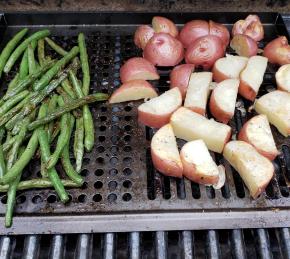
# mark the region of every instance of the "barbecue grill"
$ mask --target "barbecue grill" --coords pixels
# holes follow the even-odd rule
[[[286,227],[290,225],[289,209],[290,205],[289,189],[290,171],[290,139],[282,138],[275,128],[272,129],[275,140],[281,153],[274,162],[276,175],[262,195],[256,201],[251,198],[240,177],[221,156],[215,155],[215,161],[219,164],[224,164],[227,172],[227,180],[225,186],[220,190],[195,184],[185,179],[179,180],[163,176],[154,169],[150,157],[150,141],[154,133],[153,129],[137,124],[137,101],[123,104],[102,104],[92,105],[96,131],[96,142],[93,152],[85,154],[82,175],[86,179],[83,188],[69,190],[71,200],[68,205],[61,204],[53,190],[32,190],[19,192],[13,226],[6,230],[3,223],[3,216],[5,209],[6,195],[1,194],[0,211],[1,215],[0,230],[3,235],[0,242],[0,256],[4,258],[14,257],[35,258],[101,258],[140,258],[188,258],[197,257],[222,258],[230,256],[234,258],[273,257],[290,258],[290,234],[288,228],[274,229],[272,227]],[[54,13],[5,13],[0,17],[2,46],[21,27],[28,27],[33,31],[43,27],[49,27],[55,42],[68,49],[75,44],[77,34],[81,31],[86,33],[92,80],[91,91],[100,91],[111,94],[119,85],[119,68],[128,58],[142,54],[134,45],[132,35],[137,25],[150,23],[151,18],[158,13],[65,13],[61,15]],[[171,13],[163,15],[181,25],[192,19],[209,19],[226,24],[230,29],[234,22],[245,17],[246,13]],[[288,35],[287,26],[290,30],[290,18],[276,13],[259,13],[265,29],[265,40],[259,44],[263,48],[267,42],[279,35]],[[239,131],[245,121],[255,114],[248,111],[251,103],[239,98],[234,119],[230,122],[235,134]],[[268,66],[260,94],[264,94],[273,89],[275,85],[274,73],[277,69],[273,66]],[[168,89],[168,76],[171,68],[159,68],[160,80],[153,83],[161,93]],[[26,170],[23,177],[38,177],[40,164],[35,160]],[[96,234],[81,234],[92,232]]]

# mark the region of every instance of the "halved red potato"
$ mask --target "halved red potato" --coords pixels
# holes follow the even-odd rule
[[[267,66],[267,63],[268,59],[264,57],[260,56],[254,56],[249,58],[247,65],[240,75],[240,79],[239,94],[245,98],[249,100],[254,101],[261,85],[263,81],[264,74],[266,70]]]
[[[204,69],[210,69],[218,59],[224,56],[225,52],[224,46],[223,43],[219,37],[212,35],[208,35],[199,38],[194,41],[194,42],[190,44],[185,53],[185,57],[186,63],[195,64],[196,66],[200,66]]]
[[[207,102],[210,90],[210,84],[212,81],[212,73],[210,72],[199,72],[197,73],[193,73],[191,74],[189,82],[185,100],[184,103],[184,107],[188,108],[195,112],[196,112],[204,116],[205,115],[206,107]]]
[[[235,23],[232,30],[232,35],[241,34],[246,35],[250,37],[257,42],[263,39],[264,37],[264,29],[262,24],[258,16],[256,15],[248,15],[245,20],[240,20]]]
[[[179,152],[174,134],[171,124],[167,124],[159,129],[154,135],[151,142],[151,155],[153,164],[156,169],[160,172],[168,176],[172,176],[181,178],[183,173],[183,166],[181,161]]]
[[[264,49],[263,55],[268,58],[269,62],[275,64],[283,65],[288,64],[290,64],[290,46],[286,37],[284,36],[280,36],[267,44]]]
[[[246,142],[254,146],[260,154],[266,157],[270,160],[274,160],[275,158],[278,154],[279,153],[276,147],[268,120],[266,115],[257,115],[252,118],[245,123],[242,128],[240,132],[239,131],[238,139]]]
[[[210,150],[216,152],[221,153],[225,145],[231,137],[231,128],[227,125],[217,122],[211,118],[210,120],[203,116],[199,114],[194,112],[187,108],[181,107],[171,115],[170,123],[172,126],[176,137],[189,141],[200,139],[202,139]]]
[[[109,103],[117,103],[131,101],[143,99],[153,98],[158,96],[157,92],[151,84],[144,80],[133,80],[123,84],[116,90],[114,92],[111,96],[109,100]]]
[[[265,189],[274,175],[274,167],[272,163],[268,159],[263,156],[251,145],[243,141],[232,141],[227,143],[224,149],[223,155],[225,158],[240,175],[249,190],[251,195],[254,199],[258,197]]]
[[[152,20],[152,26],[155,32],[157,33],[164,32],[162,33],[167,33],[174,37],[177,37],[178,35],[178,30],[176,26],[172,21],[167,18],[159,16],[154,16]]]
[[[209,25],[207,21],[201,20],[192,20],[184,25],[179,35],[179,39],[182,43],[185,48],[189,47],[190,44],[200,37],[205,36],[209,34]]]
[[[228,30],[225,25],[219,23],[215,23],[215,22],[210,20],[209,23],[209,33],[210,35],[214,35],[218,37],[222,40],[223,43],[225,48],[229,45],[230,38],[230,34]]]
[[[151,62],[153,65],[162,66],[174,66],[180,63],[182,60],[184,56],[184,50],[181,42],[169,34],[165,33],[155,33],[155,35],[150,39],[145,48],[143,54],[144,58]]]
[[[155,67],[155,66],[145,59],[140,57],[133,57],[135,58],[131,58],[124,63],[120,70],[120,74],[121,82],[124,83],[129,81],[138,79],[147,80],[156,80],[160,78]]]
[[[183,99],[185,98],[188,86],[189,81],[191,74],[194,70],[195,66],[192,64],[182,64],[173,68],[173,69],[170,74],[170,88],[178,87],[181,92]]]
[[[249,57],[257,55],[258,51],[258,47],[257,42],[248,36],[247,35],[237,34],[232,39],[230,43],[231,48],[240,56]]]
[[[242,70],[246,67],[248,60],[248,58],[239,56],[227,55],[225,56],[227,57],[223,57],[217,60],[214,65],[212,72],[213,72],[213,78],[215,82],[219,82],[223,81],[227,79],[235,78],[239,78],[239,76]]]
[[[260,114],[265,114],[267,117],[270,123],[274,125],[282,135],[286,137],[290,135],[290,93],[282,91],[277,90],[264,95],[258,99],[255,103],[254,107],[256,111]]]
[[[148,42],[154,34],[154,29],[147,25],[142,25],[138,27],[134,35],[134,42],[136,46],[144,50],[145,47]]]
[[[184,176],[193,181],[200,184],[213,185],[218,183],[219,177],[219,171],[217,166],[213,160],[203,140],[199,139],[200,140],[191,141],[185,144],[182,148],[180,154],[181,159],[183,166],[183,172]]]
[[[219,121],[223,123],[227,124],[229,121],[234,115],[236,100],[238,92],[239,84],[239,79],[228,79],[219,83],[214,89],[211,95],[209,107],[210,107],[211,114]]]
[[[281,66],[278,71],[277,71],[275,75],[277,86],[279,90],[285,91],[290,93],[290,64],[286,64],[286,65]]]
[[[174,111],[178,109],[182,104],[182,97],[179,89],[176,87],[167,91],[159,96],[152,99],[142,104],[138,108],[138,120],[147,126],[155,128],[159,128],[166,124],[170,122],[170,117]]]

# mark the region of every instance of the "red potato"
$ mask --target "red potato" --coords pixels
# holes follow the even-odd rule
[[[290,93],[282,91],[277,90],[264,95],[258,99],[255,103],[254,107],[256,111],[260,114],[265,114],[267,117],[270,123],[274,125],[282,135],[286,137],[290,135]]]
[[[230,34],[227,28],[223,24],[217,23],[214,22],[210,20],[209,23],[209,34],[212,35],[219,37],[222,41],[224,45],[225,49],[229,44],[230,40]]]
[[[279,90],[285,91],[290,93],[290,64],[286,64],[286,65],[281,66],[277,72],[276,72],[275,76],[277,85]]]
[[[143,99],[153,98],[158,96],[157,92],[156,91],[151,85],[151,84],[144,80],[134,80],[127,82],[120,86],[111,96],[109,100],[109,103],[117,103],[131,101]]]
[[[177,37],[178,35],[178,30],[176,26],[172,21],[167,18],[159,16],[154,16],[152,20],[152,26],[155,32],[158,33],[167,33],[174,37]]]
[[[147,44],[144,50],[143,54],[144,58],[151,62],[153,65],[162,66],[174,66],[181,62],[184,56],[184,50],[181,42],[179,41],[175,38],[168,34],[164,33],[156,33],[150,40]]]
[[[180,157],[179,152],[171,124],[167,124],[158,130],[154,135],[151,142],[151,155],[153,164],[156,169],[160,172],[168,176],[171,176],[181,178],[183,173],[183,166]]]
[[[142,104],[138,108],[138,120],[147,126],[155,128],[159,128],[168,123],[169,123],[171,114],[176,110],[182,105],[182,97],[180,92],[177,87],[167,91],[161,95],[150,100]]]
[[[176,137],[189,141],[200,139],[204,141],[207,146],[209,150],[216,152],[221,153],[225,145],[231,137],[231,128],[227,125],[217,122],[212,119],[210,120],[205,117],[186,108],[182,107],[176,111],[171,115],[170,123],[172,126]]]
[[[214,89],[211,95],[209,107],[210,107],[211,114],[219,121],[223,123],[227,124],[229,121],[234,115],[236,100],[238,92],[239,84],[239,79],[228,79],[219,83]]]
[[[266,45],[264,49],[263,55],[268,58],[270,63],[281,65],[290,64],[290,46],[286,37],[284,35],[273,40]]]
[[[233,36],[239,34],[247,35],[257,42],[263,39],[264,37],[264,29],[262,24],[258,16],[256,15],[248,15],[245,20],[240,20],[235,23],[232,30],[232,34]]]
[[[209,25],[207,21],[201,20],[192,20],[184,25],[179,35],[179,39],[182,43],[185,48],[187,48],[197,39],[203,36],[205,36],[209,34]]]
[[[267,58],[260,56],[254,56],[249,58],[246,68],[242,71],[240,75],[240,79],[239,94],[245,98],[249,100],[254,101],[261,85],[263,81],[264,74],[266,70],[267,66]]]
[[[191,44],[190,45],[186,51],[185,56],[186,63],[190,63],[199,66],[203,67],[205,69],[210,69],[218,59],[224,56],[224,49],[223,44],[219,37],[211,35],[207,35],[199,38],[196,40]]]
[[[181,159],[183,166],[183,175],[192,181],[200,184],[213,185],[218,183],[219,179],[219,171],[217,166],[213,160],[203,140],[194,140],[196,141],[191,141],[185,144],[182,148],[180,154]]]
[[[239,174],[243,180],[250,192],[251,196],[255,199],[263,192],[271,180],[274,174],[274,167],[272,163],[266,158],[257,152],[255,148],[251,145],[243,141],[232,141],[227,143],[224,149],[223,155],[225,158]]]
[[[200,72],[196,73],[192,73],[189,82],[186,97],[184,103],[184,107],[191,109],[193,111],[205,116],[206,107],[209,94],[210,90],[210,84],[212,81],[212,73],[210,72]]]
[[[126,61],[124,65],[122,66],[120,70],[120,74],[121,82],[124,83],[129,81],[138,79],[147,80],[157,80],[160,78],[155,67],[148,61],[146,59],[139,57],[135,57]]]
[[[150,26],[146,25],[142,25],[138,27],[134,35],[134,42],[137,47],[143,49],[143,51],[148,42],[153,36],[155,32],[154,31]]]
[[[184,64],[174,67],[170,74],[170,88],[178,87],[181,92],[183,99],[185,98],[188,86],[189,81],[191,74],[194,70],[195,66],[192,64]]]
[[[214,81],[218,83],[227,79],[231,79],[238,78],[242,70],[245,68],[248,61],[248,58],[244,57],[230,55],[226,55],[226,57],[221,58],[216,61],[213,68],[212,73],[213,71],[213,77]]]
[[[231,41],[230,45],[233,50],[240,56],[249,57],[257,55],[258,51],[258,47],[257,43],[253,39],[246,35],[238,34],[236,35],[235,35]]]
[[[238,139],[246,142],[250,144],[255,147],[258,152],[262,155],[266,157],[270,160],[274,160],[275,158],[278,154],[279,153],[276,147],[268,120],[266,115],[257,115],[252,118],[245,123],[242,128],[240,132],[239,131]]]

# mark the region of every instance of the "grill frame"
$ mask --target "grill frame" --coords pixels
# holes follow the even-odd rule
[[[136,185],[140,180],[139,178],[131,179],[135,188],[142,187],[143,194],[136,200],[134,209],[132,209],[132,203],[123,203],[119,206],[107,203],[105,207],[99,205],[94,208],[99,212],[94,212],[83,209],[81,204],[71,208],[71,210],[78,208],[74,216],[58,203],[43,211],[38,207],[33,208],[18,206],[12,228],[6,230],[3,226],[3,217],[0,218],[0,232],[10,234],[64,233],[114,232],[190,229],[205,229],[212,228],[216,229],[254,227],[252,228],[269,227],[282,227],[290,225],[290,217],[287,212],[290,206],[290,198],[281,197],[277,199],[265,199],[265,193],[256,201],[251,200],[246,190],[244,199],[230,198],[224,200],[219,191],[216,199],[207,199],[207,190],[204,186],[200,187],[202,199],[182,199],[178,197],[174,179],[169,179],[169,190],[173,195],[168,199],[164,198],[164,191],[156,186],[156,199],[144,201],[148,194],[144,192],[147,188],[144,178],[146,174],[143,167],[143,174],[140,186]],[[1,20],[3,26],[7,23],[12,27],[25,26],[25,23],[35,29],[39,29],[39,24],[50,27],[58,33],[64,28],[69,28],[68,35],[76,35],[78,30],[86,32],[86,27],[97,26],[101,31],[106,29],[105,23],[112,24],[112,30],[116,31],[120,26],[130,33],[136,24],[150,23],[152,17],[158,13],[127,13],[126,18],[124,13],[64,13],[60,19],[59,13],[45,13],[29,14],[10,13],[2,15]],[[176,14],[165,14],[178,23],[183,20],[198,19],[196,18],[211,19],[229,25],[229,20],[235,21],[246,16],[248,13],[229,13],[222,14],[218,13],[195,14],[191,13]],[[260,13],[261,18],[267,27],[276,22],[275,30],[283,34],[287,33],[286,27],[280,14],[274,13]],[[139,134],[152,136],[153,130],[136,125],[137,129],[134,133]],[[168,73],[168,68],[158,71],[164,79]],[[158,173],[154,172],[157,182],[161,182],[164,178]],[[185,181],[187,193],[191,188],[189,181]],[[167,86],[160,85],[159,90],[164,91]],[[5,27],[0,27],[0,32],[3,36]],[[54,20],[56,24],[52,25],[46,22]],[[77,16],[80,24],[73,23]],[[148,147],[149,139],[143,143]],[[143,203],[140,207],[136,206],[138,202]],[[113,112],[106,117],[114,116]],[[130,25],[133,18],[135,23]],[[54,212],[50,215],[52,207]],[[137,151],[137,156],[142,156]],[[96,25],[94,18],[98,21]],[[116,87],[112,86],[110,91]],[[132,178],[136,177],[135,173]],[[36,213],[41,215],[34,215]]]

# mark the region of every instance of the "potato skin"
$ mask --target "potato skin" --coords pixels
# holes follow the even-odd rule
[[[228,30],[224,25],[219,23],[215,23],[215,22],[210,20],[209,23],[209,34],[212,35],[219,37],[222,41],[224,45],[225,49],[229,44],[230,40],[230,34]]]
[[[180,30],[179,38],[185,48],[188,48],[190,44],[191,44],[197,39],[200,37],[205,36],[209,34],[209,25],[207,21],[203,20],[192,20],[184,25],[181,31]]]
[[[271,63],[281,65],[290,64],[290,46],[286,37],[284,36],[280,36],[267,44],[264,49],[263,55],[269,59],[267,60]]]
[[[249,57],[257,55],[258,50],[258,46],[256,42],[253,39],[246,35],[238,34],[236,35],[235,35],[231,41],[230,45],[232,49],[234,49],[239,56]]]
[[[214,92],[213,92],[210,99],[209,105],[211,114],[219,121],[225,124],[228,124],[229,120],[233,117],[234,114],[227,112],[221,109],[218,105],[215,99]]]
[[[257,93],[258,92],[255,92],[251,86],[242,79],[240,80],[239,91],[238,89],[239,94],[248,100],[253,101],[255,100]]]
[[[256,143],[251,142],[247,136],[247,129],[250,120],[246,122],[241,129],[238,135],[238,139],[246,142],[250,144],[256,148],[256,149],[259,153],[267,158],[272,161],[275,159],[278,154],[278,151],[273,153],[274,152],[266,152],[260,149],[254,144]]]
[[[183,174],[183,167],[174,162],[169,160],[163,159],[157,154],[153,148],[151,148],[151,156],[154,167],[159,171],[164,174],[168,176],[174,176],[172,177],[182,178]]]
[[[171,71],[170,76],[170,88],[177,87],[179,88],[183,99],[185,98],[188,86],[189,81],[191,74],[194,70],[195,66],[192,64],[183,64],[178,66],[177,66]]]
[[[148,42],[154,34],[154,29],[147,25],[140,25],[135,32],[134,37],[134,41],[135,45],[139,48],[144,49]]]
[[[203,67],[205,69],[210,69],[219,58],[223,57],[225,53],[224,50],[223,44],[219,37],[212,35],[208,35],[199,38],[192,43],[187,49],[185,55],[186,64],[187,63],[194,64],[194,65]]]
[[[133,57],[135,58],[131,58],[124,63],[120,70],[120,74],[121,82],[124,83],[129,81],[138,79],[147,80],[156,80],[160,78],[155,67],[148,61],[146,59],[139,57]]]
[[[168,114],[158,115],[144,112],[138,109],[138,121],[143,124],[150,127],[156,128],[160,128],[165,125],[169,123],[171,115],[174,112],[166,113]]]
[[[162,66],[174,66],[180,63],[184,57],[184,51],[182,43],[178,40],[170,35],[165,33],[155,33],[155,35],[150,39],[145,48],[143,54],[144,58],[151,62],[153,65]]]
[[[162,33],[167,33],[174,37],[177,37],[178,35],[178,30],[176,26],[170,19],[164,17],[158,16],[154,16],[152,20],[152,26],[155,32],[157,33],[164,32]]]

